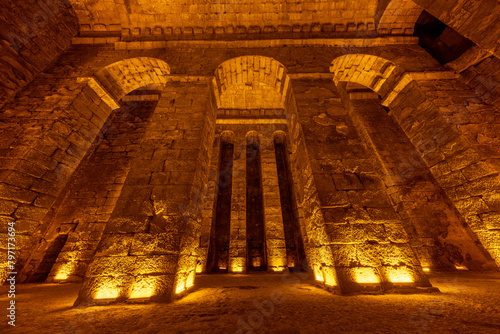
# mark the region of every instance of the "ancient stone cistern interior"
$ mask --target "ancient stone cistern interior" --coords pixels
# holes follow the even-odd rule
[[[1,332],[24,333],[498,333],[500,327],[500,4],[495,0],[147,0],[4,0],[0,9],[0,275]]]

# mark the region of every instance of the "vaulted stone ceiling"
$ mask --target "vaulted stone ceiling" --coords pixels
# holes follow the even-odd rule
[[[354,1],[340,0],[294,0],[290,1],[282,0],[70,0],[83,28],[92,30],[105,29],[109,31],[113,29],[126,28],[185,27],[187,26],[205,28],[231,25],[235,28],[241,26],[248,28],[252,26],[260,26],[299,25],[315,23],[324,24],[360,24],[369,25],[374,23],[378,4],[377,0]],[[99,24],[104,26],[95,26]]]

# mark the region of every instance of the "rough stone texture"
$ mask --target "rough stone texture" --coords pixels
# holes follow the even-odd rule
[[[133,37],[111,39],[100,45],[74,45],[53,66],[38,76],[1,110],[0,146],[0,213],[2,222],[17,221],[19,246],[23,249],[18,265],[27,279],[49,272],[49,281],[85,278],[78,303],[92,303],[97,299],[120,301],[135,299],[171,300],[193,286],[195,270],[205,272],[214,217],[221,135],[226,131],[234,132],[233,176],[230,221],[229,272],[245,271],[248,257],[247,234],[246,134],[255,132],[260,139],[262,188],[267,270],[286,270],[286,246],[273,141],[276,132],[285,133],[291,178],[295,215],[310,269],[325,286],[343,292],[389,290],[403,286],[429,286],[421,265],[443,268],[458,264],[477,269],[492,264],[488,252],[499,264],[499,164],[497,134],[498,110],[487,93],[478,95],[476,81],[490,80],[496,88],[497,77],[486,74],[496,68],[496,58],[488,58],[476,65],[477,75],[467,81],[472,66],[459,76],[445,69],[410,39],[381,38],[373,45],[360,38],[355,42],[318,41],[317,45],[258,43],[234,40],[231,45],[200,41],[172,44],[144,44],[141,36],[152,20],[120,14],[116,23],[109,14],[99,17],[110,22],[92,22],[95,34],[101,28],[103,38],[110,38],[108,27],[134,17]],[[140,119],[124,117],[124,106],[134,101],[142,106],[153,103],[130,93],[137,89],[161,92],[158,104],[149,110],[152,115]],[[394,4],[386,6],[415,19],[417,8],[405,0],[402,9]],[[76,270],[63,279],[57,277],[63,266],[74,262]],[[353,83],[371,89],[381,97],[375,102],[372,93],[357,89]],[[409,162],[419,178],[404,176]],[[92,11],[109,2],[104,2],[85,2]],[[354,38],[359,25],[346,24]],[[320,7],[347,3],[315,2]],[[467,223],[471,237],[461,236]],[[55,255],[60,244],[65,243],[55,261]],[[390,33],[400,34],[395,23]],[[386,115],[380,103],[391,112]]]
[[[116,110],[103,129],[103,134],[96,144],[97,146],[86,159],[82,162],[69,181],[63,202],[56,207],[51,229],[44,238],[49,241],[54,230],[60,233],[69,234],[69,239],[62,250],[54,267],[48,281],[63,279],[67,281],[75,279],[81,280],[85,274],[86,267],[93,257],[103,231],[119,197],[130,168],[131,160],[136,156],[150,116],[156,105],[156,101],[134,101],[124,103],[120,109]]]
[[[345,292],[363,289],[363,284],[374,285],[394,281],[384,272],[386,265],[393,271],[395,267],[414,277],[413,270],[418,273],[421,269],[408,244],[409,238],[403,228],[402,220],[393,209],[383,178],[379,171],[376,155],[359,135],[357,129],[363,129],[363,125],[354,124],[334,85],[328,81],[292,81],[300,117],[299,121],[302,125],[316,186],[329,244],[334,257],[339,283]],[[394,261],[390,261],[388,254],[393,254]],[[312,97],[320,97],[317,101]],[[417,283],[425,285],[423,281]]]
[[[436,179],[447,193],[457,209],[468,223],[470,228],[475,232],[498,263],[496,238],[499,232],[496,228],[485,228],[484,222],[478,225],[476,217],[488,212],[496,212],[496,203],[498,196],[496,188],[477,185],[483,177],[492,177],[495,181],[498,176],[498,163],[494,147],[478,143],[479,132],[484,128],[495,127],[496,109],[476,97],[473,92],[469,92],[467,87],[448,79],[441,74],[410,75],[401,70],[396,64],[366,55],[350,55],[338,58],[332,64],[331,70],[335,73],[334,81],[361,84],[372,89],[380,95],[382,104],[390,109],[394,118],[418,151]],[[455,198],[454,187],[461,186],[481,188],[481,198],[478,193],[466,195],[460,198]],[[450,91],[457,93],[452,98],[448,95]],[[482,125],[474,128],[475,122]],[[482,199],[483,193],[488,204]],[[409,163],[404,160],[401,165]]]
[[[486,50],[494,54],[498,57],[500,54],[500,43],[498,39],[499,32],[498,19],[500,15],[500,7],[497,1],[493,0],[474,0],[452,1],[414,0],[414,2],[424,8],[431,14],[458,32]]]
[[[479,96],[487,103],[496,106],[497,110],[500,108],[500,59],[494,56],[490,56],[478,63],[474,63],[467,67],[461,74],[460,80],[466,84],[474,90],[475,95]]]
[[[0,201],[6,205],[9,210],[2,212],[4,221],[23,221],[23,228],[17,231],[22,242],[20,246],[22,252],[18,255],[20,270],[26,259],[30,257],[29,251],[48,227],[48,221],[42,220],[61,192],[66,183],[89,149],[99,133],[111,110],[107,104],[86,84],[67,79],[61,80],[49,91],[37,90],[43,82],[35,80],[28,89],[26,98],[17,100],[5,106],[2,115],[2,137],[9,140],[3,142],[3,148],[0,158],[2,162],[2,174],[0,180]],[[43,94],[48,94],[44,99]],[[5,233],[5,228],[1,231]]]
[[[365,129],[366,142],[370,143],[376,152],[384,171],[387,190],[390,195],[391,201],[396,211],[401,218],[406,232],[409,236],[411,245],[418,255],[422,266],[430,268],[439,268],[459,266],[465,266],[471,269],[486,269],[495,267],[485,253],[477,249],[477,238],[471,237],[471,231],[463,226],[463,218],[460,217],[442,189],[426,167],[415,148],[380,105],[379,99],[376,95],[360,97],[354,92],[349,95],[352,107],[351,116],[355,121],[358,129]]]
[[[71,45],[71,40],[78,32],[78,21],[70,4],[65,0],[54,0],[44,1],[31,0],[12,3],[8,1],[3,2],[0,11],[0,108],[39,73],[54,61]]]
[[[372,0],[365,2],[331,1],[320,1],[288,2],[281,0],[266,1],[262,0],[224,1],[218,1],[214,3],[206,3],[194,0],[184,1],[167,1],[161,0],[153,1],[135,0],[119,2],[109,0],[96,2],[91,2],[83,0],[70,0],[79,19],[82,33],[91,32],[95,34],[119,34],[123,32],[127,36],[147,36],[170,35],[177,32],[186,35],[217,34],[229,34],[262,33],[271,34],[275,32],[283,32],[287,33],[298,32],[346,31],[350,27],[355,30],[367,30],[371,26],[374,30],[374,17],[377,7],[377,2]],[[165,5],[170,9],[166,11],[162,10]]]
[[[423,10],[421,7],[411,0],[390,0],[388,1],[379,1],[378,7],[379,5],[378,16],[382,12],[378,25],[378,32],[382,34],[413,34],[415,23]],[[386,6],[383,10],[380,7],[384,5],[385,2]]]

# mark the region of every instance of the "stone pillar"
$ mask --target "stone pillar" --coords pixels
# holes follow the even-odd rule
[[[207,111],[208,101],[205,82],[197,84],[185,83],[169,83],[163,92],[147,128],[139,149],[140,154],[135,156],[120,196],[105,229],[94,258],[87,271],[76,305],[148,300],[155,301],[170,301],[193,286],[201,224],[201,218],[209,160],[214,131],[214,117]]]
[[[233,171],[232,187],[231,210],[230,244],[229,257],[229,272],[236,273],[246,272],[246,254],[247,250],[246,239],[246,142],[245,138],[239,138],[234,148]]]
[[[4,107],[0,113],[0,121],[3,125],[0,136],[8,139],[0,143],[0,165],[2,170],[0,174],[0,223],[16,222],[16,270],[24,278],[24,273],[31,272],[34,268],[30,264],[33,250],[40,246],[38,241],[43,239],[43,235],[48,227],[45,217],[70,178],[90,148],[113,109],[119,108],[114,100],[95,82],[82,82],[72,79],[61,79],[46,95],[33,98],[28,104],[23,100],[16,100]],[[8,270],[7,247],[7,229],[0,231],[0,239],[5,241],[0,244],[0,284],[6,279]],[[29,89],[43,89],[34,82]]]
[[[209,177],[206,202],[203,208],[202,213],[200,244],[197,249],[198,257],[198,261],[196,271],[198,273],[207,273],[207,263],[210,244],[210,237],[212,232],[213,222],[215,218],[215,204],[217,195],[218,179],[219,175],[218,170],[219,165],[218,162],[220,158],[220,139],[216,139],[214,142],[210,165],[209,168]]]
[[[287,267],[287,261],[286,246],[281,206],[279,183],[276,162],[276,160],[273,137],[271,135],[261,138],[261,168],[263,197],[264,217],[264,223],[266,242],[268,271],[284,271]]]

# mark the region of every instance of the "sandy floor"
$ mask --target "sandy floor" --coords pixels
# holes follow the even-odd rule
[[[308,281],[296,276],[288,277],[284,283],[283,275],[273,275],[263,274],[234,276],[222,275],[200,276],[197,280],[197,290],[172,304],[121,305],[78,308],[71,307],[78,293],[79,284],[34,284],[18,285],[16,327],[6,326],[7,286],[0,287],[0,313],[3,319],[0,325],[0,333],[196,333],[267,333],[271,334],[340,333],[500,333],[500,273],[488,273],[456,272],[431,275],[431,281],[442,293],[411,295],[384,295],[336,296],[313,285]]]

